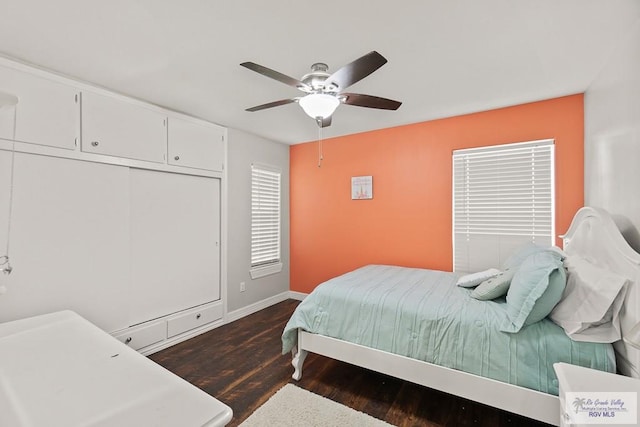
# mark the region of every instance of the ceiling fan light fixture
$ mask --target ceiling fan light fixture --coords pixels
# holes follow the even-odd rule
[[[319,127],[323,128],[331,125],[331,117],[340,104],[385,110],[397,110],[401,104],[401,102],[375,96],[343,92],[346,88],[358,82],[378,69],[388,61],[376,51],[372,51],[365,55],[329,74],[327,63],[314,63],[311,67],[311,71],[298,79],[286,75],[274,70],[252,62],[242,62],[241,66],[304,92],[305,94],[299,97],[290,98],[259,105],[246,109],[246,111],[253,112],[297,102],[309,117],[315,120]]]
[[[312,118],[320,117],[324,119],[332,115],[340,104],[340,100],[334,96],[322,93],[313,93],[300,98],[298,102],[306,114]]]

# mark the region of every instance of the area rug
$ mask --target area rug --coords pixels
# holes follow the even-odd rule
[[[291,384],[287,384],[245,420],[239,427],[263,427],[267,426],[282,427],[320,426],[324,427],[369,426],[374,427],[391,425],[368,415],[345,406]]]

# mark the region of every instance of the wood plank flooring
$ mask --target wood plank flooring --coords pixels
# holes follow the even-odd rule
[[[298,383],[290,378],[293,371],[290,355],[281,355],[281,334],[288,319],[299,302],[294,300],[288,300],[154,354],[151,359],[230,406],[235,414],[229,426],[237,426],[286,383],[293,383],[298,386],[397,426],[423,426],[540,427],[545,424],[401,380],[310,353],[305,362],[302,379]]]

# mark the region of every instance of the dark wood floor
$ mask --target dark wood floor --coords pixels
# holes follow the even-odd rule
[[[281,355],[281,334],[288,319],[299,302],[294,300],[288,300],[154,354],[150,358],[230,406],[235,414],[229,426],[237,426],[286,383],[293,383],[298,386],[397,426],[469,426],[498,427],[502,426],[539,427],[545,424],[404,381],[310,353],[305,362],[302,379],[298,382],[291,379],[290,355]]]

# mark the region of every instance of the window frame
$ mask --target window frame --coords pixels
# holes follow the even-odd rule
[[[250,273],[252,280],[261,277],[280,272],[282,268],[282,172],[280,168],[274,166],[258,163],[251,163],[251,171],[250,248]],[[273,233],[269,236],[257,237],[259,227],[265,228],[262,234]],[[260,244],[263,248],[259,249]]]
[[[512,250],[528,241],[550,246],[555,244],[555,139],[540,140],[496,145],[466,149],[454,150],[452,156],[452,226],[453,270],[464,272],[479,271],[479,264],[487,264],[484,268],[499,267]],[[509,199],[519,195],[518,190],[510,189],[522,186],[523,181],[529,185],[524,193],[532,198],[529,206],[533,218],[539,217],[540,221],[533,221],[533,226],[522,219],[526,216],[526,203]],[[487,249],[488,254],[482,254],[482,260],[472,260],[472,241],[481,246],[483,238],[477,236],[485,236],[488,247],[491,239],[495,239],[494,246]],[[486,166],[482,166],[482,172],[478,172],[479,167],[474,164],[476,176],[469,177],[470,164],[469,159],[476,162],[486,159]],[[522,181],[527,168],[525,159],[531,159],[530,174],[532,180]],[[487,196],[488,200],[480,209],[477,205],[477,200],[471,201],[475,197]],[[500,157],[515,161],[507,167],[500,161]],[[503,217],[498,226],[491,224],[501,213]],[[466,240],[463,246],[459,240],[460,235],[466,235]],[[467,162],[464,170],[459,170],[463,161]],[[463,182],[458,178],[464,173],[466,175]],[[511,209],[511,216],[503,215]],[[519,218],[515,220],[511,217],[520,214]],[[477,186],[470,191],[469,185]],[[515,176],[512,171],[523,174]],[[488,195],[492,190],[496,196]],[[482,179],[478,178],[479,174],[483,174]],[[544,231],[539,233],[538,226]],[[463,191],[459,191],[461,187],[466,187]],[[510,175],[507,179],[502,175]],[[493,258],[493,262],[485,261]],[[523,162],[518,166],[517,161]]]

